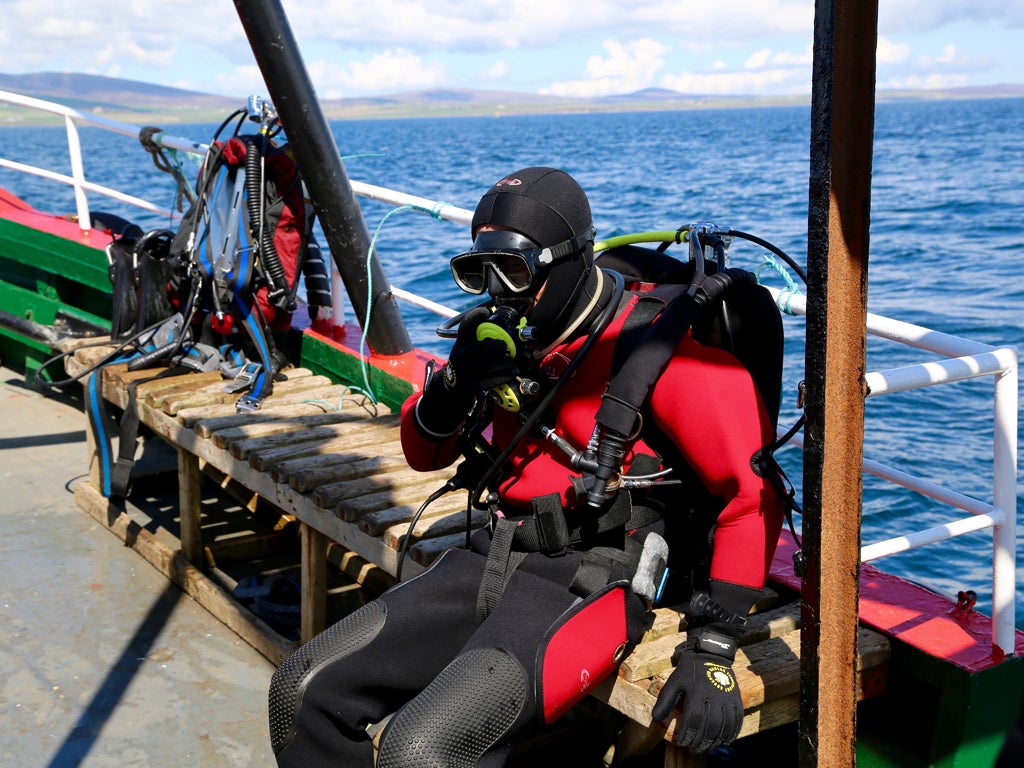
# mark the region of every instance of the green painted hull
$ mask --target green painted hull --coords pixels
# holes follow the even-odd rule
[[[101,335],[110,331],[111,288],[104,254],[95,248],[0,217],[0,310],[30,326],[34,325],[52,329],[60,335]],[[0,356],[11,368],[32,372],[53,355],[53,345],[7,324],[0,324]]]

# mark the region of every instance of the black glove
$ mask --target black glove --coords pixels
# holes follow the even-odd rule
[[[477,328],[490,317],[485,307],[477,307],[467,313],[460,324],[458,334],[446,364],[432,374],[416,407],[416,415],[421,428],[435,436],[448,436],[457,431],[479,393],[511,380],[515,374],[515,362],[505,343],[496,339],[477,340]]]
[[[732,667],[737,642],[728,634],[709,625],[696,631],[694,646],[682,651],[675,669],[664,685],[652,710],[652,719],[661,722],[667,719],[681,697],[683,698],[681,714],[673,739],[676,744],[689,748],[692,753],[703,753],[722,745],[732,743],[739,734],[744,714],[742,698]]]
[[[449,361],[441,370],[445,388],[475,395],[500,384],[507,383],[515,376],[515,361],[504,341],[492,338],[477,340],[477,329],[491,316],[485,307],[477,307],[467,314],[460,325],[457,337],[449,356]]]

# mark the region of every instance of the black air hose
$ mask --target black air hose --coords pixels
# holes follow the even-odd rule
[[[257,242],[258,254],[263,273],[268,285],[268,298],[271,304],[285,311],[291,311],[288,306],[289,293],[286,276],[274,244],[274,232],[265,226],[263,215],[264,194],[262,152],[258,140],[248,140],[245,160],[247,204],[250,230],[254,232],[254,238]]]
[[[323,307],[328,309],[332,307],[331,288],[331,281],[327,266],[321,249],[315,238],[311,234],[307,247],[305,257],[302,261],[302,271],[304,276],[307,302],[312,320],[317,313],[316,308]]]

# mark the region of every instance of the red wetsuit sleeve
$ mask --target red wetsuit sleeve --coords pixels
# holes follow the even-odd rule
[[[745,368],[728,352],[704,346],[686,336],[653,389],[650,401],[655,420],[712,493],[723,498],[726,504],[717,521],[710,575],[712,579],[759,589],[764,586],[777,542],[783,518],[781,503],[775,490],[769,481],[758,476],[751,467],[752,455],[774,439],[770,418],[751,377]]]
[[[415,415],[415,407],[422,395],[421,390],[409,396],[402,406],[401,411],[400,437],[404,454],[411,468],[418,471],[428,471],[443,468],[452,464],[460,455],[458,444],[458,433],[446,438],[438,438],[428,435],[421,430]]]

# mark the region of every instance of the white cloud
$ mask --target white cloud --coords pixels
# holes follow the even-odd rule
[[[887,38],[880,35],[877,42],[876,57],[878,65],[887,64],[897,64],[906,61],[910,55],[910,49],[908,45],[904,43],[894,43]]]
[[[743,66],[748,69],[754,69],[762,67],[770,61],[772,53],[770,49],[761,49],[748,57]]]
[[[485,78],[492,80],[500,80],[508,76],[511,70],[511,69],[507,62],[501,59],[485,71]]]
[[[795,93],[807,93],[810,89],[810,73],[791,68],[774,67],[749,70],[716,71],[708,73],[683,72],[664,76],[661,83],[663,87],[689,94],[708,95],[742,94]]]
[[[582,97],[633,92],[651,86],[657,73],[663,66],[663,57],[667,50],[664,45],[648,37],[623,43],[617,40],[608,40],[603,43],[608,57],[592,56],[586,63],[587,79],[558,82],[541,91],[550,94]]]
[[[661,86],[689,94],[750,94],[809,93],[811,84],[812,44],[808,43],[805,49],[799,52],[785,51],[774,51],[769,48],[762,48],[748,55],[739,67],[731,67],[723,61],[715,61],[708,69],[697,71],[683,71],[665,74],[661,80]]]
[[[330,62],[319,61],[309,65],[310,77],[318,84],[317,93],[322,98],[339,98],[384,91],[397,91],[430,88],[443,84],[445,80],[445,68],[438,62],[425,62],[418,56],[402,49],[385,50],[373,56],[369,60],[352,62],[344,67],[338,67]]]

